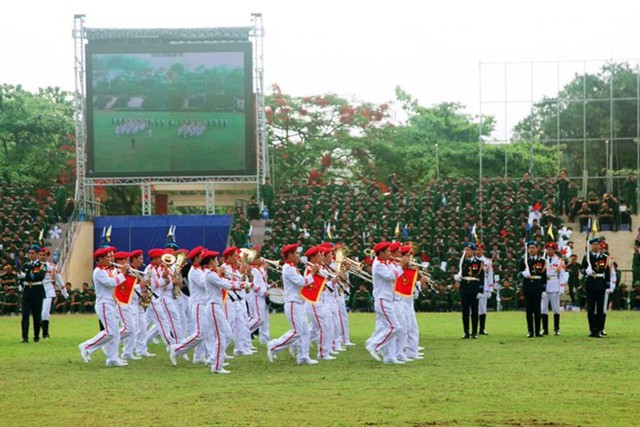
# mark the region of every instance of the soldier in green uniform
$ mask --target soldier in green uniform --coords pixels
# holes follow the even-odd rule
[[[70,296],[69,308],[71,313],[81,313],[83,308],[83,305],[82,296],[79,290],[77,289],[73,289],[73,291],[71,295]]]
[[[235,246],[239,248],[243,248],[246,247],[248,242],[247,237],[247,231],[243,230],[240,222],[236,222],[233,229],[230,233],[231,240],[232,242],[232,246]]]
[[[68,309],[68,305],[67,301],[64,297],[59,289],[56,289],[55,294],[55,296],[52,302],[53,312],[55,313],[62,314],[67,313]]]
[[[353,311],[358,312],[368,312],[372,311],[372,306],[373,298],[371,294],[367,289],[364,283],[360,283],[358,290],[354,294],[352,298],[352,303],[351,307]]]
[[[7,286],[5,294],[2,301],[2,308],[1,315],[19,315],[20,300],[20,296],[16,294],[17,286]]]
[[[516,310],[517,295],[516,290],[512,287],[511,280],[505,277],[502,284],[502,289],[500,290],[501,306],[502,311],[512,311]]]
[[[274,191],[272,184],[271,186],[270,178],[266,176],[264,183],[260,187],[260,197],[264,203],[265,207],[268,209],[271,214],[273,213]]]
[[[566,264],[565,269],[568,274],[568,283],[569,293],[571,300],[572,305],[575,306],[576,302],[575,290],[580,286],[580,276],[581,266],[577,259],[578,258],[577,254],[573,254],[570,256],[570,260],[568,264]]]

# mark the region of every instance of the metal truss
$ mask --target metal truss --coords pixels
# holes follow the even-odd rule
[[[259,197],[259,185],[264,183],[264,178],[269,175],[268,149],[267,136],[267,126],[265,108],[264,79],[264,31],[262,13],[253,13],[252,18],[253,26],[251,34],[253,40],[254,88],[256,95],[256,124],[257,148],[256,152],[257,158],[257,174],[258,172],[257,193]]]

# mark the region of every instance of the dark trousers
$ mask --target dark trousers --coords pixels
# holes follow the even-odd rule
[[[462,313],[462,318],[464,333],[469,335],[469,318],[471,315],[471,322],[472,326],[471,333],[473,335],[477,335],[478,329],[478,302],[476,293],[461,293]]]
[[[24,340],[28,340],[29,330],[29,316],[33,315],[34,333],[34,340],[39,339],[41,326],[41,318],[43,302],[45,295],[44,289],[42,285],[39,285],[31,287],[25,285],[24,288],[22,303],[22,337]]]
[[[541,326],[541,292],[524,293],[526,315],[527,327],[529,334],[539,334]]]
[[[598,334],[603,329],[604,315],[604,306],[605,290],[600,290],[586,289],[586,304],[589,327],[591,334]]]

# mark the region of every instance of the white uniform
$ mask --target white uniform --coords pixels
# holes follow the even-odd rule
[[[164,265],[155,266],[151,264],[146,267],[145,273],[150,279],[150,287],[158,297],[153,299],[150,305],[151,315],[157,326],[161,337],[167,349],[172,345],[180,342],[182,335],[182,329],[179,316],[178,311],[173,299],[173,284],[171,279],[171,275],[166,279],[162,276],[166,268]],[[147,341],[149,343],[149,335],[153,335],[153,331],[149,331]]]
[[[211,323],[211,316],[209,304],[210,296],[205,281],[205,272],[198,266],[192,266],[189,272],[189,284],[191,304],[193,313],[193,317],[195,325],[193,333],[177,344],[172,347],[178,357],[186,353],[191,349],[196,347],[204,340],[207,333],[210,333]],[[202,349],[197,351],[194,356],[194,360],[202,359],[205,357],[204,352],[204,346],[197,347]]]
[[[252,321],[249,325],[250,332],[252,333],[259,328],[260,332],[260,344],[267,344],[270,339],[269,311],[266,302],[266,293],[269,287],[267,280],[267,273],[262,267],[254,266],[252,268],[253,285],[252,288],[253,292],[248,297],[248,304],[251,315],[250,318]]]
[[[138,334],[139,322],[138,316],[139,308],[139,300],[135,292],[135,284],[129,304],[124,304],[118,301],[117,302],[117,309],[122,326],[119,332],[121,340],[123,343],[122,359],[131,359],[134,354],[136,346],[136,338]]]
[[[324,288],[320,294],[317,302],[313,303],[309,302],[305,304],[305,309],[310,320],[310,329],[309,342],[316,342],[317,350],[317,357],[322,360],[328,357],[333,349],[333,326],[332,317],[328,307],[328,300],[331,296],[330,288],[335,290],[335,285],[329,281],[329,277],[325,269],[321,269],[318,274],[326,279]]]
[[[490,299],[494,289],[494,274],[492,264],[492,260],[484,256],[477,257],[482,260],[484,264],[484,272],[485,276],[484,281],[484,290],[481,298],[478,299],[478,315],[486,315],[487,309],[487,303],[489,299]]]
[[[560,258],[555,254],[551,257],[547,257],[546,267],[547,265],[547,280],[545,292],[542,294],[541,303],[541,314],[549,314],[549,305],[550,303],[554,314],[560,314],[560,295],[563,294],[567,282],[568,276],[561,258]]]
[[[373,295],[375,300],[374,305],[376,316],[376,327],[366,346],[376,352],[384,352],[384,359],[385,363],[394,363],[396,352],[396,340],[399,334],[403,333],[403,328],[398,319],[393,301],[394,299],[394,287],[396,279],[400,276],[396,266],[376,258],[373,263],[372,273],[373,279]]]
[[[62,289],[64,289],[64,284],[58,271],[55,264],[49,261],[46,261],[46,274],[43,280],[43,285],[45,292],[45,299],[44,297],[41,318],[42,321],[50,321],[51,302],[55,297],[55,284]]]
[[[118,358],[118,351],[120,338],[118,324],[117,304],[114,297],[114,291],[115,287],[124,282],[125,278],[121,273],[112,271],[110,267],[105,268],[99,266],[94,269],[93,276],[93,282],[96,292],[96,302],[95,306],[96,312],[105,329],[95,336],[79,345],[81,349],[91,354],[100,348],[105,352],[107,360],[107,365],[114,363]]]
[[[290,324],[290,329],[277,339],[271,340],[268,344],[269,351],[274,354],[290,346],[296,346],[298,350],[297,359],[299,363],[304,363],[309,360],[309,327],[305,312],[305,303],[303,299],[300,295],[301,288],[312,283],[313,283],[313,276],[309,275],[303,276],[298,270],[298,268],[290,263],[285,263],[282,269],[282,275],[285,297],[285,312]]]
[[[239,290],[237,291],[232,291],[231,300],[227,302],[227,312],[231,328],[233,332],[234,350],[234,354],[251,355],[251,333],[249,329],[249,319],[246,302],[247,294],[245,290]],[[237,280],[239,273],[237,269],[227,262],[222,265],[225,272],[224,276],[229,280]]]
[[[210,347],[212,350],[210,357],[212,371],[216,371],[223,370],[223,365],[227,347],[231,339],[232,333],[229,323],[225,315],[224,306],[226,302],[224,292],[239,289],[234,283],[229,280],[219,276],[216,271],[205,270],[205,283],[209,296],[209,303],[207,307],[211,327],[206,339],[210,342]]]

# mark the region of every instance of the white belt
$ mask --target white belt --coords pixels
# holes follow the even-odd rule
[[[27,282],[27,286],[32,286],[41,285],[44,283],[41,281],[37,281],[39,282]]]
[[[462,280],[469,281],[479,281],[479,279],[475,277],[462,277]]]
[[[604,273],[600,273],[598,274],[594,274],[594,277],[599,278],[604,278],[605,276],[605,274]]]
[[[540,279],[543,277],[541,276],[530,276],[530,279]]]

